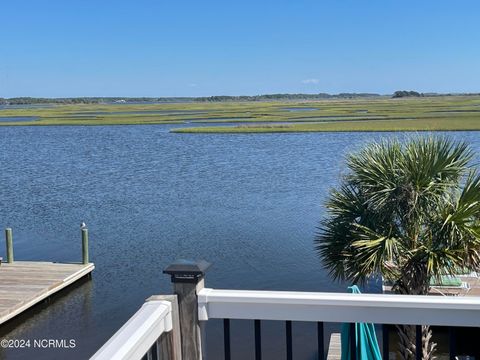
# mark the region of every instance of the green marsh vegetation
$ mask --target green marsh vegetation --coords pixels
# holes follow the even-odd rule
[[[263,101],[164,103],[158,104],[73,104],[31,108],[0,108],[0,126],[82,125],[190,124],[188,127],[173,128],[171,132],[186,133],[244,133],[289,132],[346,131],[395,131],[480,130],[480,96],[427,96],[415,98],[393,98],[382,97],[343,99],[330,99],[314,101]]]

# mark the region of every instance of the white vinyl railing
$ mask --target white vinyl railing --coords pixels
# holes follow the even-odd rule
[[[198,320],[205,321],[212,319],[240,319],[255,320],[259,324],[261,320],[300,321],[318,322],[323,327],[323,322],[352,323],[362,322],[388,325],[389,324],[480,327],[480,297],[454,297],[372,294],[273,291],[223,290],[204,288],[197,292],[198,312]],[[176,331],[181,331],[178,322],[178,309],[172,311],[172,302],[161,300],[149,300],[93,356],[91,360],[140,360],[146,356],[150,359],[153,351],[158,353],[165,347],[159,347],[161,334],[167,333],[170,337]],[[181,359],[180,349],[163,355],[162,359]],[[230,336],[224,335],[224,345],[228,352],[225,358],[230,360]],[[185,327],[182,336],[190,336],[196,324],[192,321],[191,328]],[[182,343],[182,353],[192,350]],[[259,350],[260,343],[255,340]]]
[[[449,326],[463,326],[480,327],[480,297],[445,297],[401,295],[334,293],[306,292],[264,291],[238,290],[221,290],[205,288],[198,292],[198,302],[199,320],[204,321],[213,318],[240,319],[279,320],[327,322],[364,322],[382,324],[428,325]]]
[[[139,360],[143,358],[157,341],[164,332],[168,332],[172,330],[172,309],[171,302],[167,301],[147,301],[93,356],[91,360]]]

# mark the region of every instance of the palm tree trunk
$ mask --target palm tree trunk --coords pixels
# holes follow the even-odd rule
[[[432,333],[430,326],[426,325],[422,325],[422,349],[416,349],[416,329],[414,325],[396,325],[398,331],[399,339],[399,345],[400,359],[405,360],[415,360],[417,351],[421,351],[422,356],[422,360],[433,360],[436,344],[431,341]],[[398,294],[411,295],[427,295],[429,290],[429,285],[430,279],[427,273],[426,266],[418,265],[404,267],[400,280],[396,282],[393,291]]]
[[[416,360],[416,331],[415,326],[411,325],[396,325],[399,337],[399,345],[400,359],[405,360]],[[434,352],[436,348],[436,343],[431,342],[432,332],[430,326],[422,325],[422,347],[420,350],[422,354],[422,360],[429,360],[434,359]]]

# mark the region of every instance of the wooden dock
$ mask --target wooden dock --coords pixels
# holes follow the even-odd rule
[[[73,264],[31,261],[17,261],[10,263],[1,263],[0,268],[0,325],[45,299],[92,272],[94,265],[93,263],[81,264],[83,263]]]

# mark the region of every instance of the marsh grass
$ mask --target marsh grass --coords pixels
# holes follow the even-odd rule
[[[35,121],[0,122],[0,126],[84,125],[110,125],[171,124],[190,123],[193,127],[173,129],[172,132],[188,133],[243,133],[341,131],[393,131],[480,130],[480,96],[446,96],[436,97],[392,99],[384,97],[364,99],[325,100],[312,102],[288,102],[284,101],[268,102],[178,103],[166,104],[99,104],[54,106],[45,108],[11,109],[0,109],[0,117],[17,116],[35,116],[40,118]],[[195,127],[195,123],[208,124],[226,123],[226,126]],[[292,108],[305,108],[305,111],[288,111]],[[288,126],[278,126],[283,122],[288,122]]]

